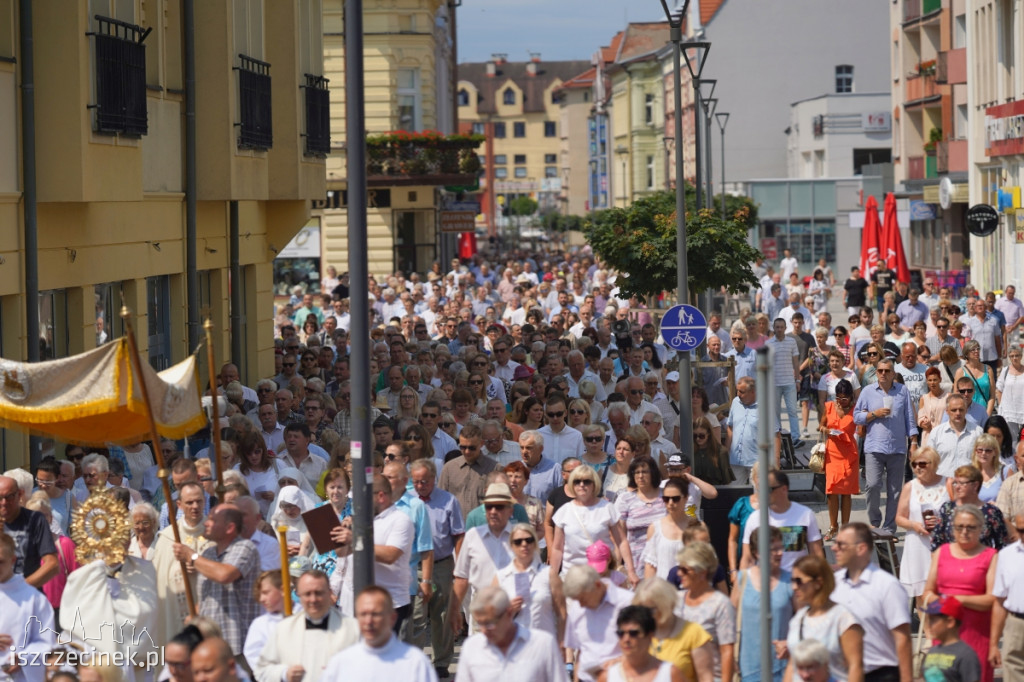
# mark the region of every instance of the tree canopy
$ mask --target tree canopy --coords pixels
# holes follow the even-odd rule
[[[595,213],[583,230],[596,253],[614,269],[626,276],[616,280],[625,297],[635,295],[642,299],[677,289],[677,269],[675,194],[670,192],[659,192],[637,200],[627,209],[615,208]],[[714,209],[705,209],[696,215],[693,209],[692,190],[688,189],[686,236],[688,272],[688,289],[690,293],[723,287],[732,294],[759,285],[750,266],[761,253],[747,242],[748,229],[757,224],[757,207],[747,198],[727,197],[727,209],[732,211],[727,220],[721,220],[720,196]]]

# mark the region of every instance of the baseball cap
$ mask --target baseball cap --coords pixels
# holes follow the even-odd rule
[[[680,375],[678,371],[671,371],[665,377],[665,381],[678,382],[680,378]]]
[[[924,608],[921,611],[930,615],[945,615],[953,618],[959,621],[963,621],[963,606],[954,596],[944,596],[930,603]]]
[[[598,540],[589,546],[586,551],[587,563],[599,573],[603,573],[607,568],[611,555],[611,549],[602,541]]]
[[[679,452],[669,456],[666,461],[666,467],[688,467],[693,465],[688,455]]]

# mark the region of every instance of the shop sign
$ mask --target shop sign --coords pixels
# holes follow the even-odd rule
[[[968,209],[965,218],[968,230],[972,235],[980,237],[988,236],[995,232],[998,227],[999,215],[995,208],[986,204],[976,204]]]
[[[986,154],[990,156],[1000,156],[1024,154],[1024,99],[986,109],[985,130]]]

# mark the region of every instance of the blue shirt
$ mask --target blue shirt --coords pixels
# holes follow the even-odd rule
[[[435,563],[453,556],[456,538],[465,533],[462,510],[456,498],[451,493],[436,487],[427,499],[419,498],[425,506],[431,522],[433,538],[434,558]]]
[[[735,358],[736,365],[735,370],[735,379],[737,380],[743,377],[755,378],[755,373],[756,351],[746,345],[742,353],[738,352],[734,349],[724,353],[724,357],[730,357]]]
[[[416,568],[420,560],[421,553],[434,550],[432,535],[432,524],[425,505],[415,494],[407,491],[394,505],[412,521],[415,527],[415,535],[412,550],[410,554],[411,578],[410,594],[415,595],[418,591],[418,584]]]
[[[548,458],[542,456],[537,465],[530,470],[529,479],[524,488],[525,494],[536,497],[544,504],[552,490],[563,485],[561,466]]]
[[[912,304],[909,298],[900,303],[895,312],[900,319],[900,324],[905,327],[912,327],[915,323],[928,320],[929,315],[929,310],[927,305],[919,300],[917,304]]]
[[[732,428],[732,437],[730,445],[730,463],[739,466],[750,467],[759,459],[758,442],[758,406],[756,402],[749,405],[744,405],[738,396],[733,401],[725,424]],[[776,414],[775,432],[781,431],[781,425]]]
[[[866,426],[866,434],[864,444],[864,453],[893,454],[907,453],[907,437],[918,435],[918,429],[916,425],[909,392],[905,386],[894,382],[888,392],[883,391],[879,384],[872,384],[863,388],[854,409],[854,420],[856,424]],[[868,413],[883,408],[883,398],[887,395],[893,398],[891,414],[887,417],[868,420]]]

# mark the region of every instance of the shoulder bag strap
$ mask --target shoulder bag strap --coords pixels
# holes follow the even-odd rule
[[[570,500],[567,504],[571,505],[571,509],[578,522],[585,534],[588,540],[588,545],[595,543],[589,531],[584,524],[578,512],[577,506],[574,501]]]
[[[965,367],[965,372],[972,380],[979,394],[983,395],[986,402],[990,399],[990,396],[983,391],[977,379],[973,374],[973,373],[970,369]],[[986,365],[986,374],[988,370]]]

